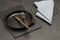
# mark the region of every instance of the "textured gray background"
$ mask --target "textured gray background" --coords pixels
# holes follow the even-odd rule
[[[8,30],[5,29],[5,27],[4,23],[0,18],[0,40],[60,40],[60,0],[54,0],[55,4],[55,8],[54,13],[53,22],[51,26],[50,26],[44,22],[45,21],[40,20],[41,23],[40,24],[42,27],[42,29],[40,29],[31,33],[17,39],[14,39],[11,34],[10,34]],[[5,14],[1,14],[1,13],[10,8],[16,6],[23,4],[24,6],[27,10],[27,11],[31,12],[32,7],[33,9],[32,5],[34,1],[37,1],[35,0],[0,0],[0,14],[3,15]]]

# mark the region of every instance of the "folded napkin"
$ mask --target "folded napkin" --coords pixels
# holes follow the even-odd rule
[[[47,1],[42,0],[44,1],[34,2],[34,3],[38,8],[37,7],[38,12],[36,14],[37,16],[43,19],[50,24],[52,24],[53,13],[54,5],[54,1],[52,0],[45,0]]]

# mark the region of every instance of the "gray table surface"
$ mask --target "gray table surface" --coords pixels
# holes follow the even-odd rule
[[[38,30],[28,34],[16,39],[13,38],[11,34],[10,34],[8,30],[6,30],[3,20],[0,18],[0,40],[60,40],[60,7],[59,3],[60,5],[60,0],[58,1],[59,0],[55,0],[55,7],[54,14],[53,21],[52,25],[49,25],[40,19],[40,23],[41,21],[40,26],[41,24],[42,28]],[[15,0],[17,1],[11,0],[0,0],[0,14],[3,10],[4,11],[11,7],[17,6],[21,4],[25,5],[24,6],[27,10],[27,11],[31,12],[31,8],[32,8],[33,1],[37,1],[35,0],[21,0],[23,1],[19,0]]]

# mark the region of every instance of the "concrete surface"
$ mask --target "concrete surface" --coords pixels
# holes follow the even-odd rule
[[[2,20],[0,19],[0,40],[60,40],[60,0],[54,0],[55,1],[55,10],[54,10],[54,17],[53,17],[53,22],[52,25],[49,25],[45,23],[44,21],[42,21],[41,19],[40,20],[41,23],[40,24],[42,26],[42,28],[36,31],[33,32],[24,36],[19,38],[20,38],[14,39],[11,34],[9,33],[9,31],[5,29],[5,26]],[[26,9],[31,12],[31,3],[36,0],[24,0],[24,2],[20,0],[20,2],[22,2],[22,4],[25,4]],[[4,5],[7,5],[4,3],[3,8],[6,7]],[[15,2],[13,3],[12,1],[12,4],[17,3]],[[11,3],[12,0],[11,1],[9,1]],[[3,1],[0,1],[0,3]],[[0,7],[2,7],[1,5]],[[28,5],[30,5],[28,6]],[[8,0],[7,0],[8,1]],[[14,0],[13,0],[14,1]],[[17,0],[16,0],[17,1]],[[4,1],[5,2],[5,1]],[[18,1],[19,2],[19,1]],[[7,3],[7,2],[6,2]],[[19,3],[18,3],[19,4]],[[3,10],[3,9],[2,10]]]

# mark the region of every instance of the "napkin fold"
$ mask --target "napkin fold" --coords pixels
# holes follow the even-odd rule
[[[36,15],[44,20],[50,24],[52,24],[53,13],[54,5],[54,1],[52,0],[45,0],[47,1],[42,0],[44,1],[34,2],[34,3],[38,8],[37,7],[38,13],[37,11]]]

